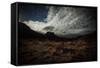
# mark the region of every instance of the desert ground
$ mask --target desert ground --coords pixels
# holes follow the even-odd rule
[[[22,64],[38,64],[53,63],[57,63],[74,62],[89,61],[93,61],[97,60],[97,40],[96,36],[98,35],[94,34],[90,34],[88,35],[87,35],[80,37],[72,39],[66,39],[62,40],[54,39],[43,38],[45,39],[41,38],[37,38],[33,39],[35,38],[24,39],[20,39],[19,42],[21,45],[19,47],[19,63]]]

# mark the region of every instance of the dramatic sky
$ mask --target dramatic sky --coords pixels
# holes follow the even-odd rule
[[[94,8],[78,7],[66,7],[52,6],[36,5],[31,5],[27,4],[29,5],[20,5],[19,8],[19,22],[21,22],[25,24],[31,29],[33,30],[41,33],[44,34],[48,32],[52,32],[56,35],[60,37],[75,37],[91,33],[95,31],[96,31],[96,9]]]
[[[39,6],[35,5],[21,5],[19,8],[19,20],[22,21],[34,20],[35,21],[45,21],[43,20],[47,17],[48,9],[46,9],[46,7],[42,5],[37,5]]]

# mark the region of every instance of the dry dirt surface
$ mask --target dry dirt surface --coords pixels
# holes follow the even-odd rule
[[[74,39],[73,39],[55,40],[57,39],[53,40],[47,39],[36,39],[32,38],[28,39],[22,39],[20,40],[21,44],[19,47],[19,63],[22,64],[37,64],[52,63],[56,63],[71,62],[89,61],[93,61],[97,59],[97,40],[96,35],[92,34],[94,35],[89,35],[81,37]]]

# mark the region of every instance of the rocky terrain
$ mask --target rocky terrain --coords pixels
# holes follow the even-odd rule
[[[91,34],[79,37],[78,38],[68,39],[59,38],[55,36],[51,33],[50,33],[46,35],[42,35],[32,31],[32,33],[25,25],[21,24],[20,25],[22,26],[19,26],[19,36],[18,45],[19,43],[18,50],[19,48],[18,52],[19,64],[37,64],[54,63],[72,62],[89,61],[93,61],[97,60],[97,36],[96,32],[95,32]]]

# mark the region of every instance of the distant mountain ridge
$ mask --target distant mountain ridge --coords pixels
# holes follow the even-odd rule
[[[32,38],[41,37],[39,38],[44,37],[44,35],[39,33],[32,30],[27,26],[24,24],[20,22],[18,22],[18,34],[20,38],[30,38],[34,37]]]
[[[24,24],[20,22],[18,22],[18,32],[19,38],[32,38],[37,39],[35,38],[42,39],[46,39],[44,38],[52,40],[58,39],[59,40],[64,39],[66,38],[61,38],[57,36],[52,32],[47,32],[46,34],[42,34],[32,30],[27,26]]]
[[[32,30],[27,26],[24,24],[20,22],[18,22],[18,37],[21,38],[28,38],[39,39],[43,39],[56,40],[65,40],[70,39],[68,38],[62,38],[57,36],[52,32],[47,32],[46,34],[42,34]],[[89,36],[87,35],[83,36],[81,37],[84,37]],[[69,38],[71,39],[75,39],[77,38]],[[93,33],[93,35],[94,35],[94,34]],[[96,34],[95,33],[95,35],[96,35]],[[78,36],[78,38],[79,38],[79,37]]]

